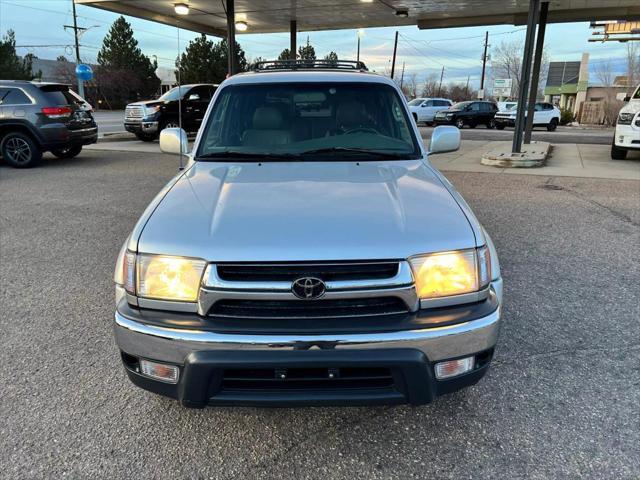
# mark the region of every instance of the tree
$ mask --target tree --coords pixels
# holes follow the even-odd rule
[[[16,53],[16,47],[15,32],[10,28],[0,41],[0,71],[3,79],[12,80],[31,80],[35,77],[32,71],[32,65],[33,55],[27,55],[21,60]]]
[[[96,82],[103,95],[114,105],[122,106],[132,100],[150,97],[157,91],[161,80],[154,74],[158,63],[152,61],[142,53],[133,35],[133,31],[130,24],[121,15],[112,25],[108,33],[104,38],[102,47],[98,54],[97,59],[99,65],[96,71]]]
[[[628,94],[631,95],[640,81],[640,44],[633,42],[629,42],[627,45],[627,80]]]
[[[56,59],[56,61],[61,62],[66,62],[69,60],[63,55],[59,55]]]
[[[333,66],[337,65],[337,63],[339,59],[337,53],[333,51],[332,51],[324,57],[324,59],[329,65]]]
[[[226,77],[228,72],[228,46],[227,39],[224,38],[214,46],[214,56],[217,60],[216,72],[218,72],[216,83],[223,81]],[[234,48],[236,71],[237,73],[246,71],[248,68],[248,63],[244,51],[238,42],[235,42],[235,50]]]
[[[310,43],[309,37],[307,37],[306,45],[298,47],[298,58],[302,60],[310,60],[309,65],[312,65],[314,60],[316,60],[316,55],[314,47]]]
[[[439,88],[439,77],[435,73],[431,73],[426,79],[423,85],[421,93],[421,97],[437,97]]]
[[[286,48],[279,54],[278,59],[279,61],[286,60],[290,60],[290,49]]]
[[[522,56],[524,48],[522,41],[506,41],[499,44],[492,53],[492,62],[493,76],[496,78],[512,79],[512,94],[518,93],[522,78],[521,72],[522,62]],[[548,55],[546,47],[542,54],[540,74],[537,95],[541,96],[544,90],[544,86],[548,71]]]
[[[184,53],[180,56],[180,60],[176,62],[177,71],[176,72],[176,79],[184,84],[195,83],[215,83],[214,74],[214,65],[215,61],[214,56],[214,42],[207,39],[206,35],[204,34],[189,42]]]

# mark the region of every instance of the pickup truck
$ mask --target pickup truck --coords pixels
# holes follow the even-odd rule
[[[453,185],[429,163],[428,155],[459,148],[460,130],[450,126],[435,128],[427,152],[402,93],[391,79],[367,72],[360,63],[341,62],[329,67],[306,63],[259,68],[227,78],[217,90],[190,152],[185,131],[167,127],[159,137],[163,152],[186,155],[186,166],[168,183],[146,209],[121,248],[116,267],[115,338],[126,373],[136,386],[177,399],[184,406],[276,406],[429,403],[439,396],[475,384],[489,370],[501,323],[503,286],[497,254],[490,237]]]
[[[625,99],[628,103],[621,109],[618,115],[616,123],[614,136],[611,149],[611,158],[614,160],[622,160],[626,159],[628,151],[640,151],[640,85],[638,85],[633,94],[629,96]]]

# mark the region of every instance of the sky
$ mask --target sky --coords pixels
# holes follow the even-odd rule
[[[444,82],[466,83],[467,79],[472,87],[479,88],[482,64],[481,60],[485,31],[489,32],[489,53],[502,42],[524,41],[524,26],[500,25],[500,26],[426,30],[420,30],[415,26],[398,28],[400,33],[396,69],[400,73],[404,64],[406,78],[415,77],[418,84],[430,76],[439,76],[444,66]],[[19,56],[33,52],[38,58],[53,59],[62,54],[72,61],[75,57],[72,31],[63,27],[73,23],[71,0],[0,0],[0,34],[4,35],[9,28],[15,30]],[[609,60],[617,74],[624,74],[626,67],[626,46],[617,42],[589,43],[592,32],[588,23],[548,24],[545,43],[550,61],[579,61],[583,52],[590,53],[590,84],[598,84],[596,70]],[[127,16],[140,47],[145,55],[157,57],[160,66],[172,67],[176,56],[198,34],[185,30],[180,30],[180,45],[176,28]],[[83,5],[77,5],[78,26],[89,27],[81,39],[81,57],[84,62],[93,63],[111,23],[117,18],[116,14]],[[361,58],[371,70],[382,72],[390,68],[395,28],[371,28],[364,30],[361,40]],[[309,39],[319,58],[334,50],[341,59],[356,59],[357,30],[339,30],[327,32],[298,32],[298,45]],[[244,34],[236,37],[249,59],[259,57],[274,59],[289,43],[289,33],[273,34]],[[487,67],[491,77],[491,60]]]

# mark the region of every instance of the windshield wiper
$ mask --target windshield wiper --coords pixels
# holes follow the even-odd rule
[[[213,152],[203,154],[196,157],[196,161],[225,158],[230,158],[238,160],[242,160],[243,159],[248,161],[265,160],[297,160],[301,157],[297,154],[285,153],[265,153],[247,152],[229,150],[225,151]]]
[[[361,155],[369,155],[374,156],[379,159],[403,159],[414,158],[414,155],[410,153],[401,154],[382,151],[348,147],[328,147],[326,148],[322,148],[300,152],[301,156],[320,154],[331,153],[347,154],[351,153]]]

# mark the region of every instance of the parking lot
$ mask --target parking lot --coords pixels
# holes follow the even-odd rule
[[[131,386],[124,373],[111,334],[113,307],[112,272],[117,252],[139,215],[163,184],[176,173],[177,158],[161,154],[87,151],[74,160],[46,160],[39,169],[13,170],[0,163],[0,282],[2,348],[1,352],[0,459],[4,478],[354,478],[638,478],[640,470],[640,300],[640,183],[636,181],[455,172],[444,172],[466,198],[495,241],[502,261],[505,290],[504,323],[494,365],[478,386],[442,398],[426,407],[327,408],[281,409],[226,408],[191,410]]]

